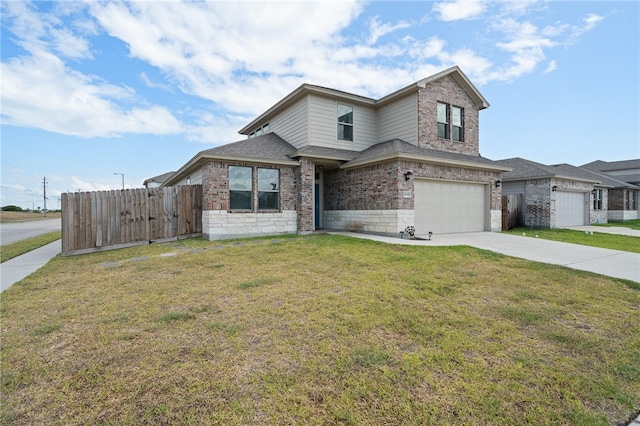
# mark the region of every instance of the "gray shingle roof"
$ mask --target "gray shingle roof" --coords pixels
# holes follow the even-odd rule
[[[632,160],[627,160],[608,162],[600,160],[585,164],[580,167],[583,167],[592,170],[603,172],[630,169],[640,169],[640,159],[630,159]]]
[[[175,171],[170,171],[172,172],[167,172],[163,174],[153,177],[147,179],[143,182],[143,186],[150,182],[155,182],[159,184],[160,184],[166,181],[172,177],[175,173]]]
[[[231,143],[202,151],[198,155],[203,157],[212,158],[220,157],[224,158],[235,157],[246,159],[254,159],[262,161],[292,161],[290,154],[294,153],[297,149],[273,132],[259,136]]]
[[[578,167],[568,164],[546,165],[521,158],[510,158],[512,159],[497,160],[497,163],[508,165],[514,169],[510,172],[503,173],[503,180],[507,181],[548,178],[565,178],[574,179],[591,182],[603,186],[615,188],[624,187],[634,188],[634,186],[607,175],[580,167]]]
[[[480,156],[475,156],[455,153],[419,147],[415,145],[406,142],[399,139],[392,140],[376,144],[359,153],[357,157],[352,160],[355,162],[362,162],[366,160],[373,160],[376,158],[382,158],[397,154],[403,154],[442,159],[461,162],[470,163],[487,166],[499,166],[495,162]]]

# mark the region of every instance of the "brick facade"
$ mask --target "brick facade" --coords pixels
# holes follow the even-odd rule
[[[447,76],[441,79],[431,83],[425,88],[420,89],[418,93],[418,145],[421,147],[470,155],[479,156],[479,110],[471,98],[451,76]],[[456,141],[437,137],[437,102],[441,102],[464,109],[464,142]]]
[[[297,229],[298,233],[306,233],[314,231],[315,227],[314,212],[314,197],[315,175],[315,169],[313,161],[309,159],[300,159],[300,167],[297,168],[296,193],[297,199]]]

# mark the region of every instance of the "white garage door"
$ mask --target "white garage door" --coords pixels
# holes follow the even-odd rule
[[[425,235],[430,231],[434,233],[449,233],[485,231],[485,219],[487,212],[486,206],[485,185],[481,184],[461,183],[440,181],[414,180],[414,186],[415,196],[414,200],[415,214],[415,225],[417,235]]]
[[[560,191],[556,193],[556,227],[579,226],[585,224],[585,214],[586,202],[585,193],[579,192],[570,192]]]

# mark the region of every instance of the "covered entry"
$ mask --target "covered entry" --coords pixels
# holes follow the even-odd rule
[[[414,186],[415,229],[418,235],[425,234],[430,231],[434,233],[452,233],[484,231],[488,210],[487,206],[488,200],[486,184],[432,180],[423,180],[415,179]]]
[[[556,194],[556,227],[578,226],[585,225],[586,221],[586,206],[588,201],[584,192],[580,192],[558,191]]]

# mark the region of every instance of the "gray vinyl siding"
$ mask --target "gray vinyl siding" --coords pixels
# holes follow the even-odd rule
[[[525,194],[525,181],[514,181],[510,182],[502,182],[502,195],[510,195]]]
[[[342,149],[361,151],[371,146],[377,142],[376,137],[376,121],[374,109],[346,102],[339,102],[334,99],[311,95],[309,99],[310,111],[309,125],[310,145]],[[354,107],[354,141],[343,141],[337,139],[337,107],[338,103]]]
[[[190,185],[202,184],[202,169],[201,167],[196,170],[185,176],[181,179],[174,185],[172,186],[178,186],[187,185],[187,178],[190,177]]]
[[[282,138],[298,149],[308,145],[309,137],[308,126],[309,106],[308,108],[309,101],[308,97],[305,97],[273,118],[269,123],[270,131],[274,132]]]
[[[418,104],[416,92],[411,94],[391,103],[379,107],[377,112],[378,134],[377,142],[383,142],[397,138],[414,145],[418,145]]]

